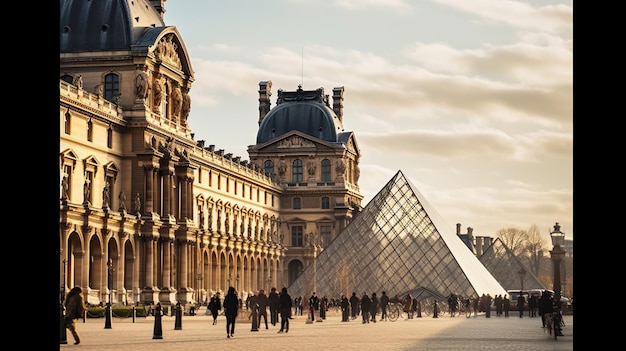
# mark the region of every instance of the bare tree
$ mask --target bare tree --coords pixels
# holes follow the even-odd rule
[[[539,275],[543,260],[542,261],[543,254],[542,252],[547,246],[546,240],[541,236],[539,228],[536,224],[532,224],[527,231],[527,238],[526,251],[528,254],[527,258],[528,260],[529,266],[535,276],[539,276]]]
[[[513,227],[509,227],[501,229],[496,232],[496,237],[499,237],[504,244],[511,250],[514,255],[521,258],[527,256],[527,241],[528,235],[525,230]]]

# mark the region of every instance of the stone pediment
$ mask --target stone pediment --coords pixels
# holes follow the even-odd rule
[[[302,149],[334,149],[338,147],[332,144],[312,137],[306,134],[294,131],[294,132],[286,134],[281,138],[275,140],[265,145],[257,150],[265,152],[271,151],[280,152],[298,151]]]

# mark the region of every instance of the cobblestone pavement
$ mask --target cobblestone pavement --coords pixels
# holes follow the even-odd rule
[[[162,316],[161,339],[155,339],[155,317],[137,318],[134,323],[131,318],[111,318],[111,328],[105,328],[104,318],[77,321],[77,328],[81,337],[81,343],[75,346],[71,333],[67,330],[67,344],[60,344],[60,350],[141,351],[146,350],[188,351],[199,350],[311,350],[331,350],[335,348],[342,351],[387,350],[444,350],[448,351],[503,350],[533,351],[538,350],[573,350],[573,315],[564,316],[566,326],[563,330],[564,335],[556,340],[548,335],[541,326],[541,318],[520,317],[514,311],[509,318],[492,316],[487,319],[484,314],[468,318],[464,316],[451,317],[447,315],[436,319],[429,317],[409,319],[401,318],[394,322],[386,321],[364,324],[359,317],[346,323],[337,315],[331,312],[323,322],[306,323],[306,316],[296,316],[291,320],[288,333],[277,333],[280,324],[265,329],[263,321],[258,331],[252,332],[250,321],[237,321],[234,338],[227,339],[225,329],[225,317],[219,316],[217,325],[212,325],[212,318],[205,315],[203,307],[197,316],[182,316],[179,330],[175,330],[176,318],[171,316]]]

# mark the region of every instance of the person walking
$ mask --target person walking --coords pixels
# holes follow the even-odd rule
[[[239,304],[239,300],[235,288],[231,286],[228,290],[223,302],[224,312],[226,319],[226,324],[227,338],[234,337],[235,326],[236,322],[236,318],[238,314]]]
[[[282,333],[283,331],[287,334],[289,327],[289,320],[291,315],[292,301],[291,296],[289,295],[286,287],[283,287],[279,296],[279,307],[281,318],[281,325],[280,329],[277,333]]]
[[[349,322],[350,304],[349,300],[345,294],[342,294],[341,299],[340,305],[341,305],[342,318],[342,322]]]
[[[368,293],[364,293],[360,300],[361,308],[362,320],[362,324],[369,323],[369,317],[371,306],[371,300],[367,294]]]
[[[359,299],[356,295],[356,292],[353,292],[349,300],[351,308],[351,319],[356,319],[358,314],[359,308]]]
[[[413,300],[410,294],[407,294],[406,298],[405,296],[403,311],[407,313],[407,319],[412,319],[412,306]]]
[[[486,296],[485,306],[486,310],[486,318],[490,318],[491,316],[491,312],[492,300],[493,302],[492,296],[488,293]]]
[[[508,318],[509,316],[510,304],[510,300],[507,294],[505,294],[503,299],[502,301],[502,305],[503,311],[505,318]]]
[[[380,299],[381,313],[381,321],[386,321],[387,319],[387,309],[389,302],[389,298],[385,291],[382,291],[382,294]]]
[[[529,316],[532,317],[537,317],[538,307],[538,296],[534,294],[531,296],[530,297],[528,302],[529,306]]]
[[[376,315],[378,310],[379,302],[375,292],[372,293],[370,310],[371,320],[372,322],[376,323]]]
[[[524,305],[526,301],[524,296],[520,292],[520,294],[517,299],[517,305],[519,313],[519,318],[523,318],[523,315]]]
[[[278,322],[278,309],[279,295],[276,288],[272,287],[270,292],[268,296],[269,301],[270,317],[270,321],[273,326],[275,326]]]
[[[261,325],[261,316],[262,318],[263,316],[265,324],[267,330],[268,328],[267,313],[267,307],[269,306],[270,302],[268,297],[263,289],[260,289],[256,301],[258,308],[258,324],[259,328]]]
[[[217,325],[217,319],[219,312],[222,308],[222,306],[219,292],[218,292],[212,296],[209,303],[207,307],[210,311],[211,314],[213,318],[213,325]]]
[[[315,321],[315,311],[319,310],[319,305],[320,301],[315,292],[314,291],[308,300],[309,310],[309,317],[311,321]]]
[[[68,293],[64,301],[64,305],[66,309],[64,319],[65,327],[69,329],[75,341],[74,345],[78,345],[80,342],[80,337],[78,332],[76,326],[75,320],[84,317],[85,309],[85,304],[84,299],[81,288],[77,286],[71,289]]]
[[[545,314],[553,312],[553,302],[549,292],[544,290],[541,296],[538,300],[538,313],[542,320],[542,327],[546,328],[545,327]]]

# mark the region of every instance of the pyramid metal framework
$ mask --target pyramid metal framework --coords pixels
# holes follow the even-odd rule
[[[490,246],[485,249],[479,260],[502,286],[508,290],[531,289],[547,289],[539,280],[535,274],[527,267],[523,263],[502,241],[500,238],[496,238]],[[519,272],[523,269],[524,273],[520,276]]]
[[[376,292],[379,297],[384,290],[389,296],[410,294],[420,300],[432,297],[440,299],[453,293],[462,296],[489,294],[493,296],[507,292],[496,280],[408,179],[399,170],[360,213],[317,257],[288,288],[290,295],[309,297],[314,290],[319,297],[338,298],[343,294],[350,296],[354,292],[359,296]]]

